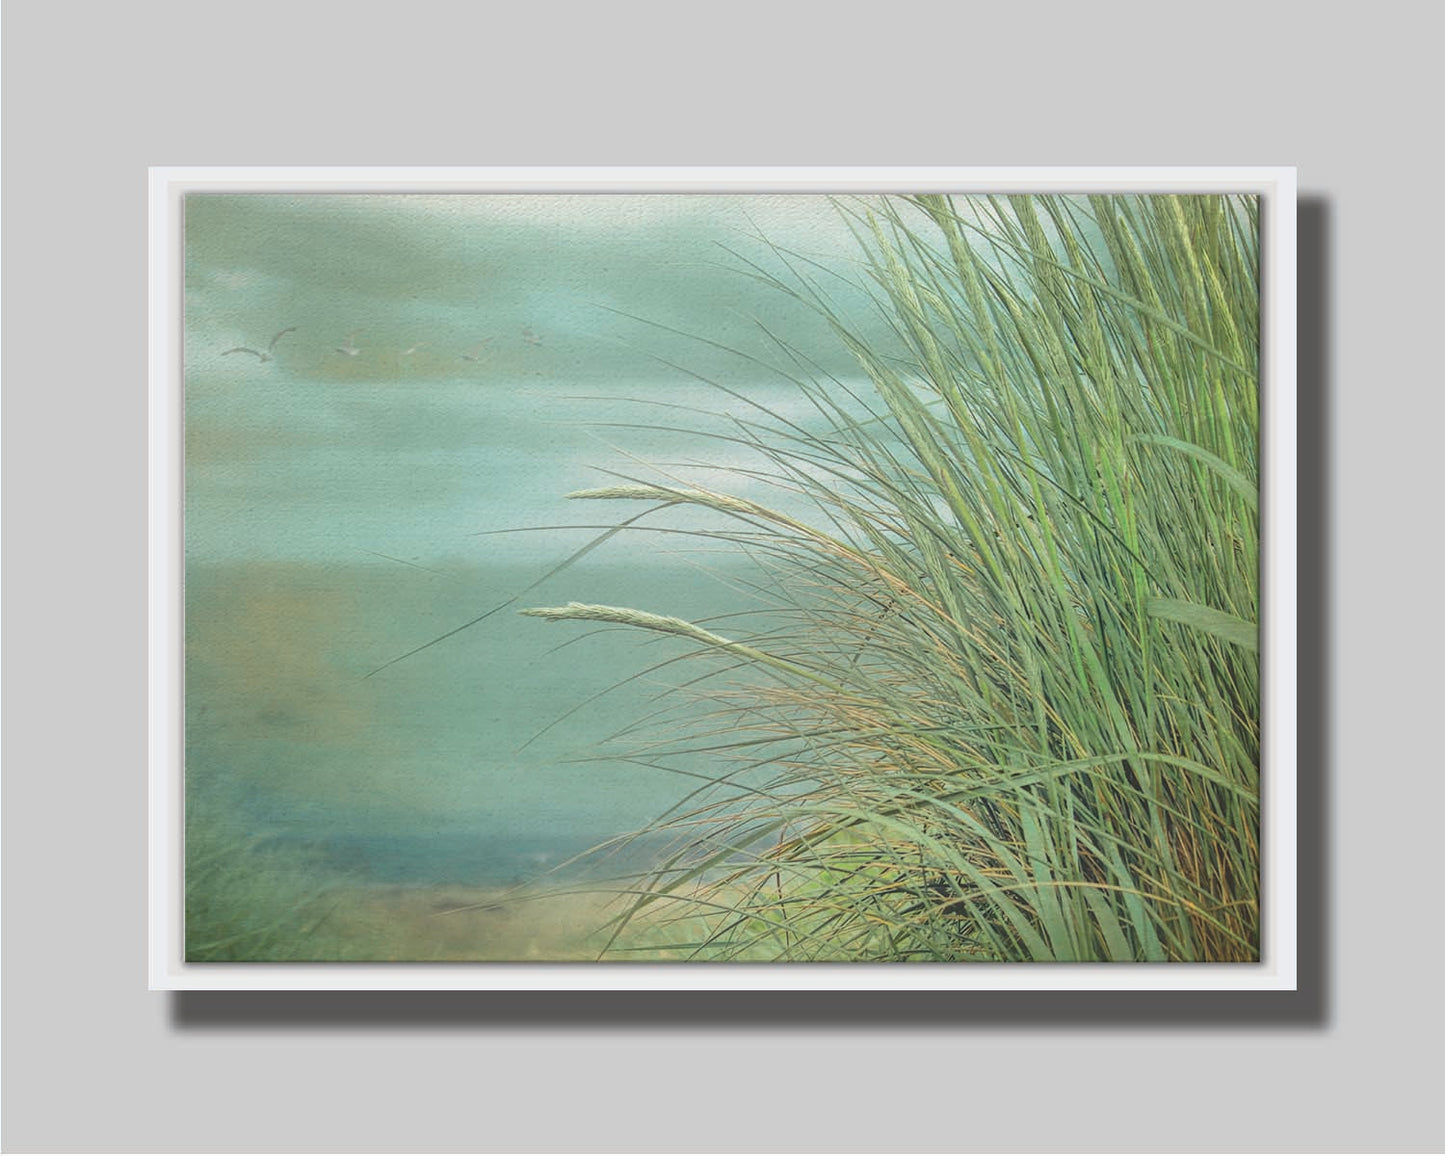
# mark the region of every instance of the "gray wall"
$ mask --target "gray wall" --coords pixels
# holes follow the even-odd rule
[[[1419,337],[1439,334],[1439,245],[1425,220],[1440,189],[1434,38],[1413,4],[1376,3],[1295,20],[1295,6],[1246,4],[906,5],[849,12],[837,5],[174,3],[69,4],[14,0],[5,6],[5,443],[4,1144],[6,1151],[927,1150],[1436,1150],[1441,916],[1432,835],[1442,803],[1438,708],[1436,553],[1440,368]],[[170,996],[145,991],[145,169],[148,164],[547,163],[1297,163],[1302,187],[1301,770],[1306,991],[1289,997],[872,996]]]

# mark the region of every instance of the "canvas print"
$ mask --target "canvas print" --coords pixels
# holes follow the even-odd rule
[[[366,194],[188,192],[184,200],[184,952],[186,961],[952,962],[1250,962],[1260,959],[1260,226],[1258,198],[1244,195]]]

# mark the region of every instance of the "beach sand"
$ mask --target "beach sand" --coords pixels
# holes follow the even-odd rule
[[[318,926],[317,944],[338,944],[348,960],[411,961],[594,961],[609,937],[602,928],[616,907],[612,896],[592,894],[542,895],[518,890],[452,886],[439,887],[353,886],[333,889],[327,897],[328,912]]]

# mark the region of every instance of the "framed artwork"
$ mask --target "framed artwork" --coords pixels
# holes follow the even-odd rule
[[[1294,211],[1293,169],[154,169],[151,173],[151,987],[158,988],[706,988],[1291,989],[1295,986]]]

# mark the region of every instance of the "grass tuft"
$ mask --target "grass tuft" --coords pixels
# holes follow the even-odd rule
[[[768,463],[738,480],[777,488],[773,504],[685,485],[632,483],[570,494],[575,499],[687,506],[716,515],[715,540],[763,566],[764,627],[729,639],[692,622],[639,610],[575,603],[523,612],[556,621],[587,620],[674,636],[719,659],[633,757],[657,766],[706,767],[710,783],[648,832],[674,836],[673,851],[633,891],[615,927],[677,928],[656,950],[696,959],[1245,961],[1259,958],[1258,208],[1254,199],[1216,196],[970,197],[918,196],[842,205],[861,251],[883,337],[842,315],[814,267],[776,250],[776,271],[750,270],[820,313],[860,367],[856,382],[810,374],[804,353],[769,334],[815,418],[737,421],[735,437]]]

